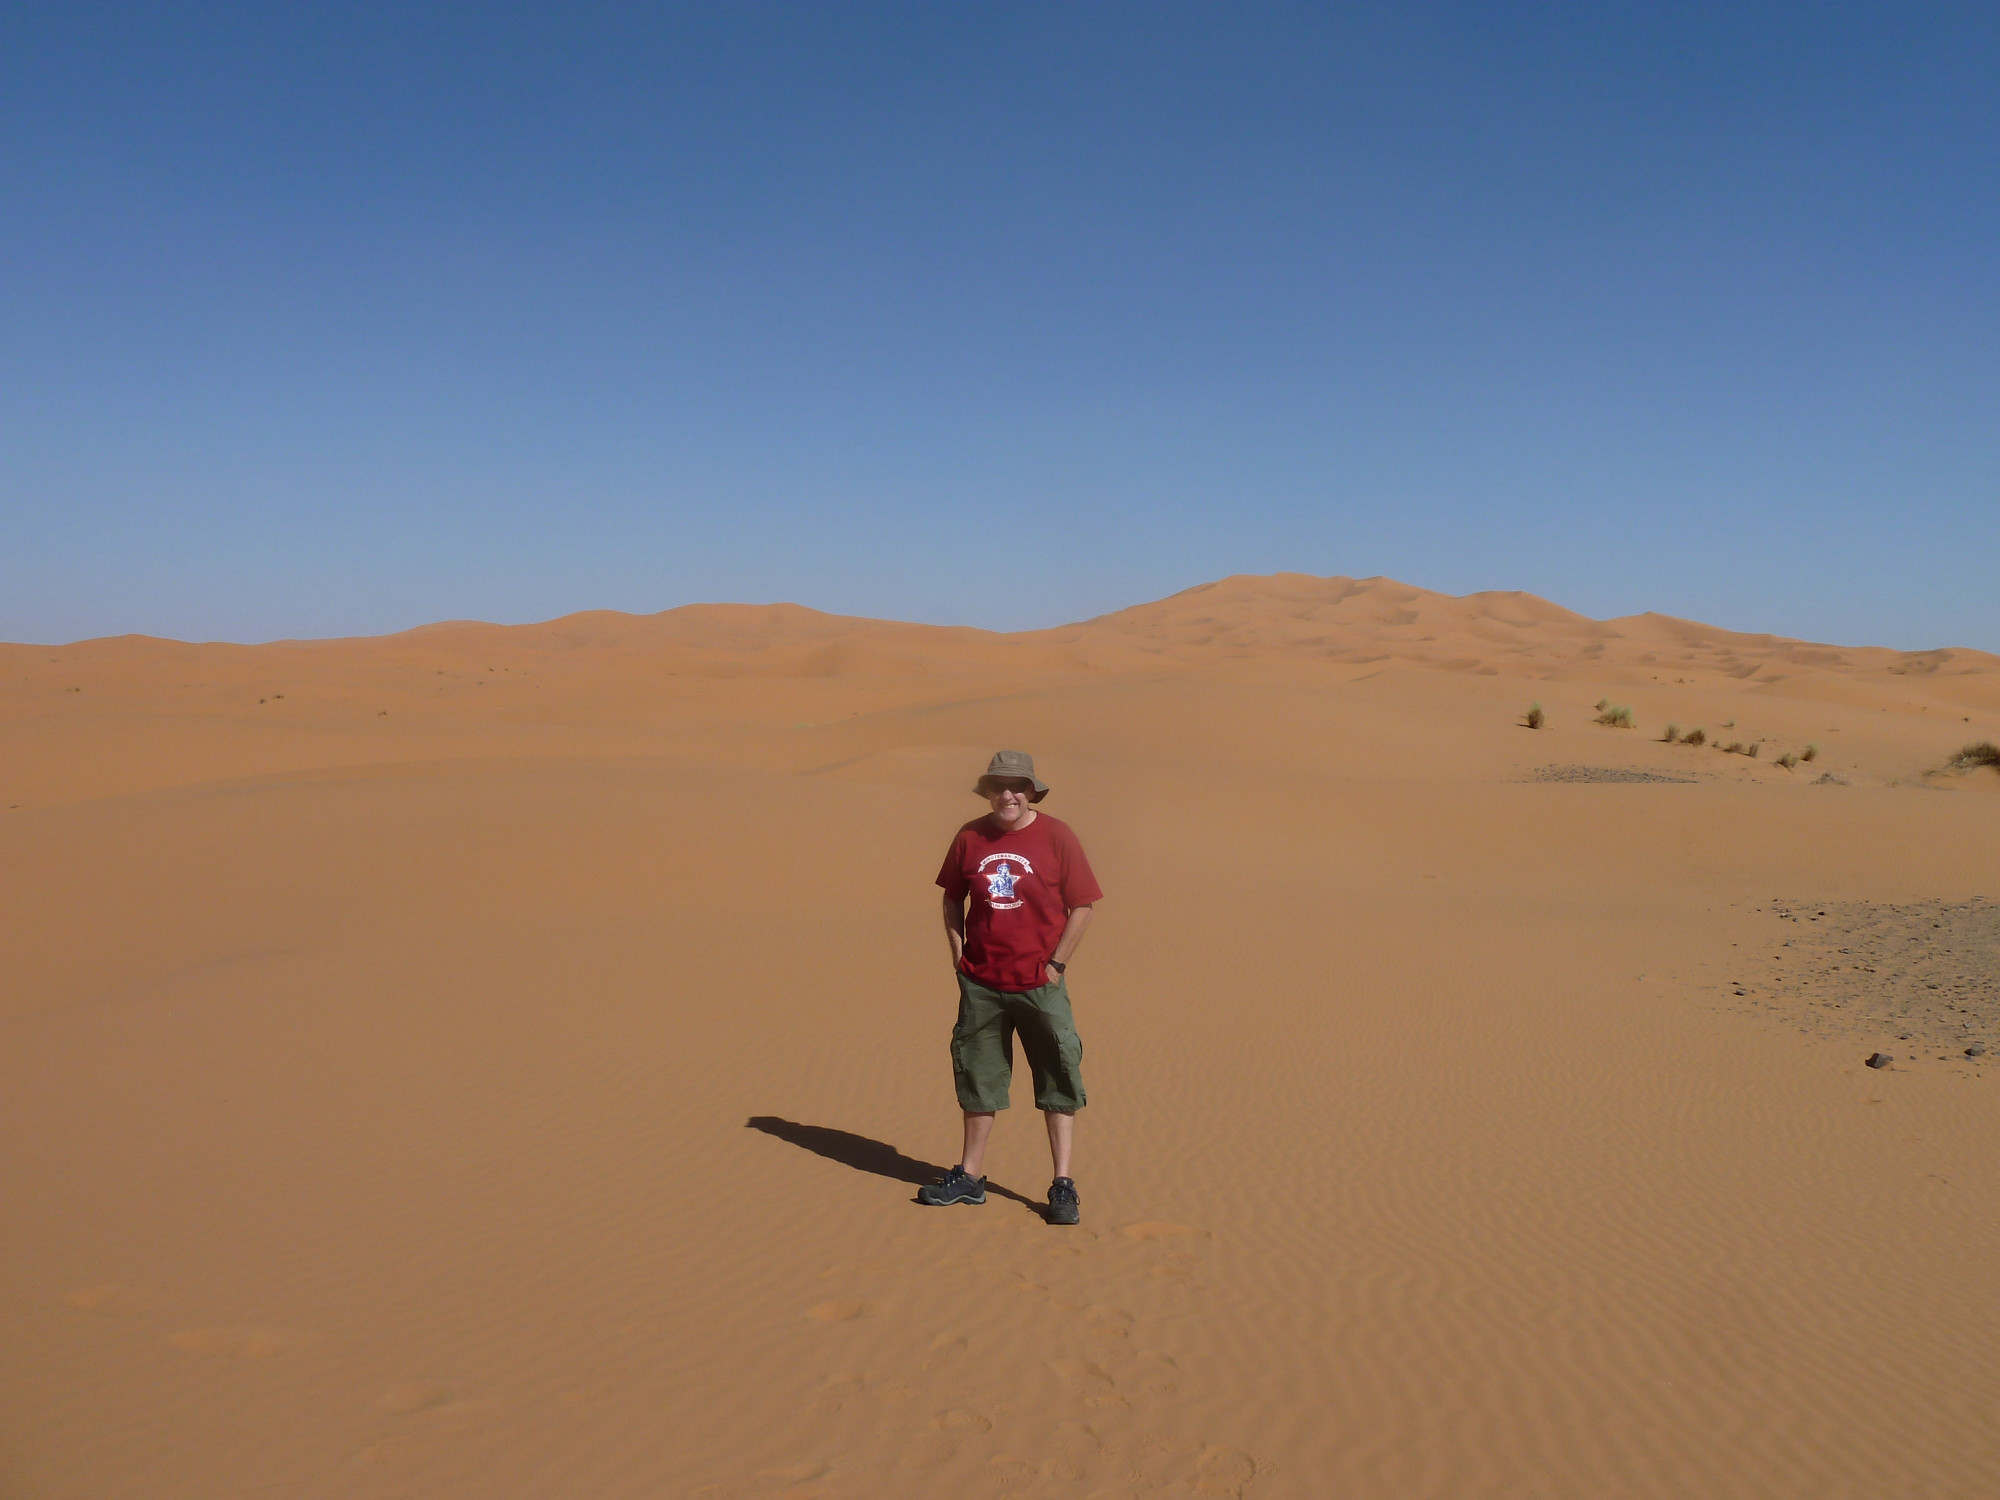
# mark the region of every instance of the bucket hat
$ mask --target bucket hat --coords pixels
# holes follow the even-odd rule
[[[1031,803],[1039,803],[1050,789],[1035,774],[1033,758],[1028,753],[1014,750],[1002,750],[995,753],[980,781],[993,778],[1029,780],[1033,788]]]

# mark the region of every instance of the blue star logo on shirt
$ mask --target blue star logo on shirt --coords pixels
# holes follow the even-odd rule
[[[1020,882],[1034,877],[1035,873],[1030,857],[1012,851],[996,851],[980,858],[977,874],[987,882],[986,910],[993,912],[1013,910],[1026,905]]]

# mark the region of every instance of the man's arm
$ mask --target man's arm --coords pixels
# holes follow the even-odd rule
[[[1082,905],[1068,911],[1066,925],[1052,958],[1053,963],[1067,964],[1084,936],[1093,913],[1093,906]],[[1056,983],[1064,977],[1051,967],[1045,972],[1049,983]]]
[[[963,896],[954,898],[948,891],[943,896],[943,919],[951,949],[953,966],[955,971],[961,967],[965,936],[965,909]]]

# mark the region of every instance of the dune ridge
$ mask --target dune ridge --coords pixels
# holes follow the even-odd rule
[[[1785,667],[1897,674],[1985,673],[2000,665],[2000,657],[1966,648],[1901,651],[1877,647],[1837,647],[1769,634],[1736,632],[1652,612],[1599,622],[1520,590],[1450,596],[1388,579],[1282,573],[1232,576],[1075,624],[1011,633],[835,615],[792,604],[690,604],[644,616],[597,609],[516,627],[464,620],[428,624],[389,636],[274,642],[259,646],[181,642],[146,636],[105,637],[55,647],[71,662],[130,657],[164,664],[243,652],[311,657],[373,641],[386,660],[421,660],[426,653],[470,660],[497,648],[555,653],[645,653],[697,670],[810,675],[1027,661],[1039,667],[1105,666],[1104,652],[1127,646],[1138,658],[1279,655],[1364,663],[1392,661],[1527,677],[1580,666],[1677,666],[1743,678]],[[0,644],[0,662],[26,669],[42,647]]]
[[[221,776],[307,768],[322,754],[339,763],[542,752],[652,755],[683,739],[683,708],[715,684],[739,694],[724,734],[773,733],[788,721],[813,726],[944,698],[995,698],[1026,691],[1075,691],[1164,671],[1322,673],[1337,681],[1393,671],[1475,676],[1531,694],[1637,690],[1647,730],[1732,720],[1738,692],[1795,746],[1828,732],[1796,709],[1810,702],[1935,722],[1935,744],[1920,763],[1901,755],[1905,737],[1850,723],[1834,731],[1870,741],[1852,769],[1874,781],[1923,777],[1960,748],[1948,724],[2000,723],[2000,657],[1963,648],[1916,652],[1826,646],[1769,635],[1742,634],[1653,614],[1596,622],[1523,592],[1442,595],[1389,580],[1283,574],[1230,578],[1078,624],[1013,634],[829,615],[794,605],[694,604],[643,617],[599,610],[523,626],[448,621],[388,636],[243,645],[118,636],[54,647],[0,645],[0,710],[12,739],[12,782],[1,807]],[[63,725],[81,709],[113,709],[130,741],[115,755],[95,743],[80,758]],[[780,679],[801,685],[795,701],[761,693],[758,684]]]

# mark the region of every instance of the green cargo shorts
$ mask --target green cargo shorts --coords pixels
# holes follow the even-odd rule
[[[1065,983],[1059,982],[1020,993],[992,990],[959,973],[960,1005],[951,1043],[957,1098],[963,1111],[986,1112],[1008,1109],[1013,1062],[1013,1038],[1018,1033],[1032,1073],[1037,1109],[1070,1113],[1087,1103],[1080,1070],[1082,1044],[1074,1026]]]

